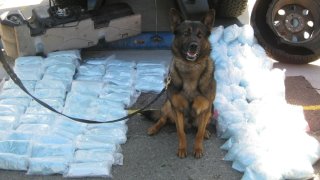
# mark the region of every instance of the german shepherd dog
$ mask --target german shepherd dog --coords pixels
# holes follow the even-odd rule
[[[160,117],[154,125],[148,129],[148,135],[154,135],[169,121],[175,123],[179,141],[177,156],[184,159],[187,155],[187,146],[185,128],[193,127],[197,128],[193,152],[195,158],[201,158],[203,155],[203,138],[209,138],[210,132],[206,129],[209,123],[212,115],[213,103],[216,91],[216,84],[214,78],[214,63],[210,57],[211,49],[210,43],[208,39],[215,19],[215,10],[210,10],[201,21],[194,21],[184,20],[177,10],[171,8],[170,13],[171,28],[175,36],[174,37],[172,48],[173,58],[170,68],[169,76],[171,79],[166,91],[167,97],[161,109]]]

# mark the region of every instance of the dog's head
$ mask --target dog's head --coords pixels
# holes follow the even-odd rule
[[[215,17],[215,10],[210,10],[201,21],[194,21],[184,20],[180,14],[176,9],[171,9],[170,14],[171,28],[175,36],[172,49],[175,56],[179,57],[188,61],[195,61],[198,59],[209,55],[211,50],[210,43],[208,39],[209,38],[214,21]]]

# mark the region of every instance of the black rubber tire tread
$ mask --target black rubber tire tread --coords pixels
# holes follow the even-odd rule
[[[279,49],[274,48],[267,45],[263,45],[263,43],[261,43],[264,48],[266,51],[267,55],[277,61],[282,63],[293,64],[307,64],[314,61],[319,59],[319,55],[314,54],[312,55],[296,55],[290,54],[286,52]],[[257,38],[259,42],[259,38]]]
[[[221,17],[234,17],[234,18],[239,16],[246,10],[247,6],[247,4],[248,0],[220,0],[218,3],[218,7],[216,8],[218,16]]]
[[[251,24],[255,32],[255,36],[268,55],[269,56],[277,61],[284,63],[293,64],[307,64],[316,60],[319,59],[320,55],[319,53],[315,53],[303,47],[296,47],[285,44],[278,41],[279,37],[276,35],[274,33],[267,24],[265,15],[270,4],[273,0],[257,0],[252,12],[251,17]]]

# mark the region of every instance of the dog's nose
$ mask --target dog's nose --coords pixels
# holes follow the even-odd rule
[[[192,42],[189,46],[189,50],[194,51],[196,51],[198,48],[198,44],[196,42]]]

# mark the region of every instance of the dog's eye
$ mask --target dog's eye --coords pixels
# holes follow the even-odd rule
[[[197,34],[198,39],[199,38],[202,38],[203,36],[202,32],[199,31]]]

